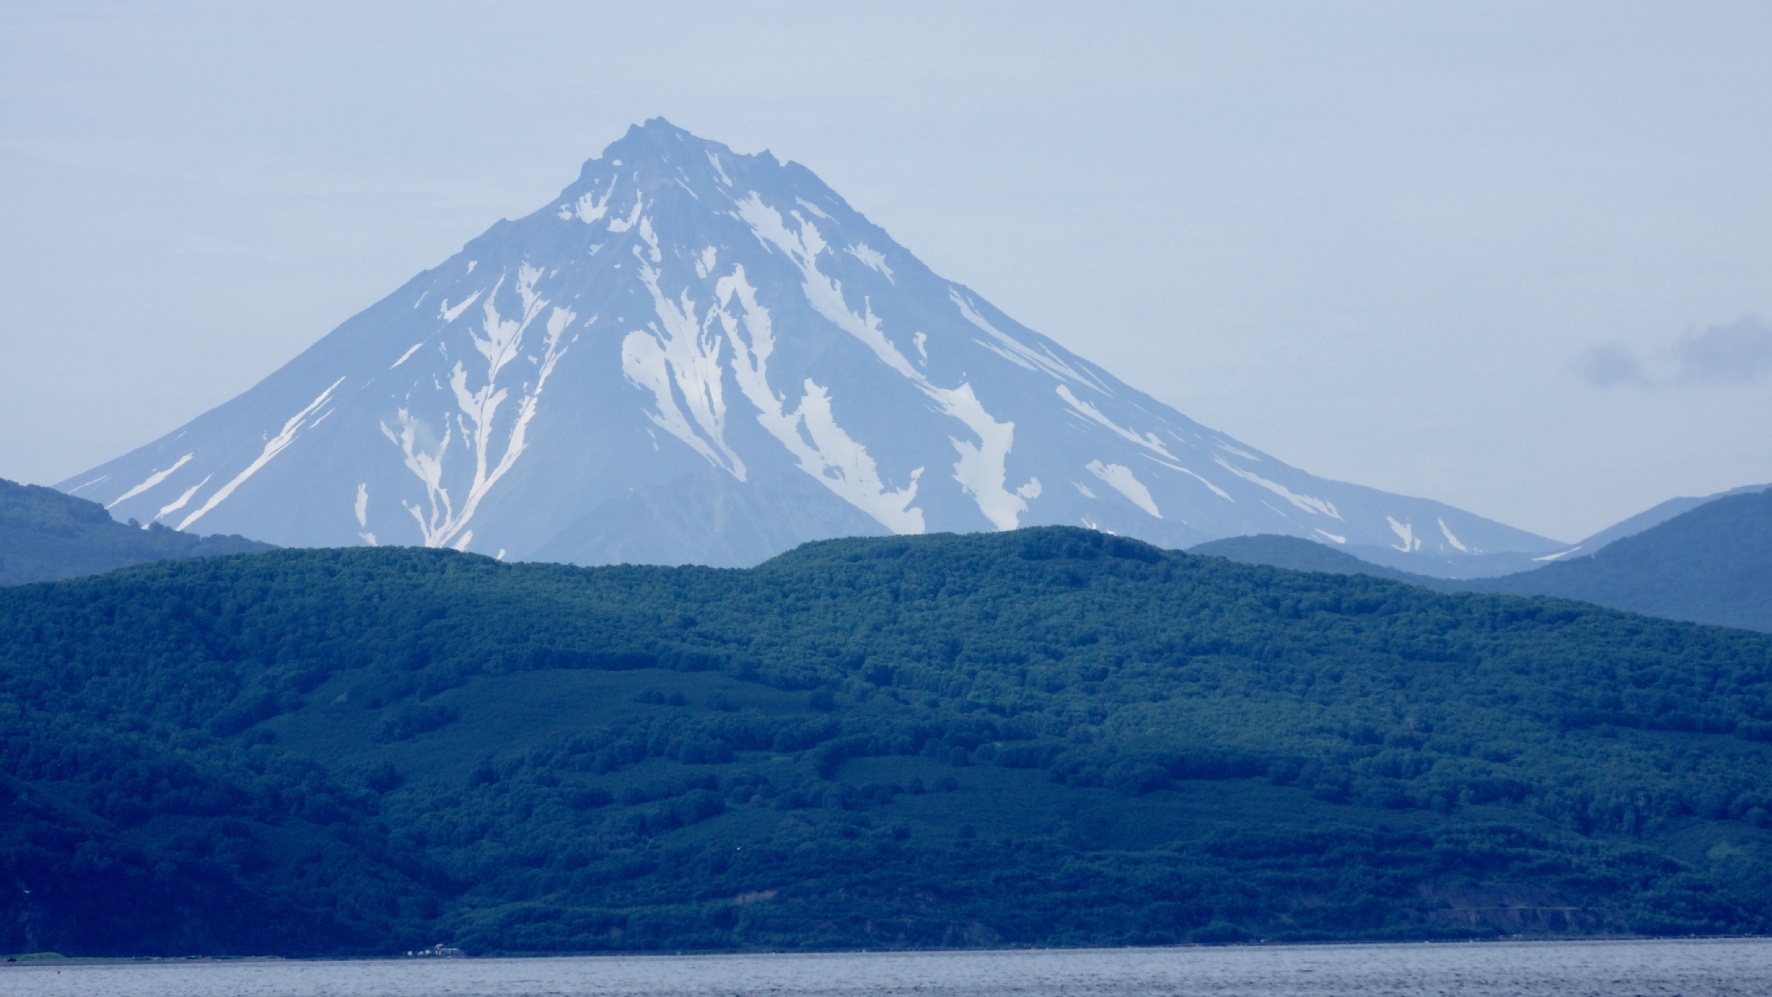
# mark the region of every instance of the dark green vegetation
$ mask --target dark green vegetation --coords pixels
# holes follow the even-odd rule
[[[1185,940],[1457,937],[1512,932],[1721,933],[1772,929],[1772,637],[1637,617],[1563,601],[1433,593],[1370,577],[1305,574],[1167,552],[1094,532],[1050,528],[991,535],[845,540],[809,545],[752,570],[514,565],[448,552],[395,549],[292,551],[143,565],[94,579],[0,590],[0,948],[71,953],[379,952],[444,941],[484,951],[1158,943]]]
[[[1308,571],[1341,574],[1363,574],[1441,590],[1453,590],[1462,586],[1457,582],[1406,572],[1366,561],[1320,542],[1292,536],[1268,534],[1224,538],[1189,547],[1188,553],[1200,556],[1222,557],[1243,564],[1274,566],[1296,571]]]
[[[56,580],[106,572],[123,566],[166,559],[265,551],[273,547],[237,536],[200,536],[183,533],[153,523],[147,530],[114,521],[101,505],[45,487],[24,485],[0,478],[0,585]]]
[[[1772,490],[1717,498],[1636,535],[1612,542],[1591,556],[1553,563],[1535,571],[1463,583],[1465,588],[1486,591],[1566,597],[1658,616],[1772,632]]]

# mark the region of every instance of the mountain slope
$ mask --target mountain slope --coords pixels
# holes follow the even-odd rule
[[[1552,551],[1513,551],[1474,554],[1459,552],[1460,556],[1412,554],[1396,545],[1355,544],[1341,547],[1343,551],[1371,565],[1417,577],[1469,580],[1529,572],[1561,559],[1594,554],[1616,540],[1635,535],[1688,511],[1720,498],[1767,490],[1767,485],[1758,483],[1700,497],[1675,497],[1620,521],[1572,545],[1563,545]]]
[[[1731,489],[1706,496],[1686,496],[1669,499],[1587,537],[1574,547],[1582,555],[1592,555],[1616,540],[1636,535],[1682,514],[1719,499],[1738,495],[1765,492],[1772,485],[1754,484]]]
[[[1200,544],[1188,549],[1188,553],[1198,556],[1221,557],[1241,564],[1274,566],[1290,570],[1339,574],[1364,574],[1439,590],[1441,579],[1412,574],[1363,560],[1341,549],[1299,537],[1269,534],[1229,537]]]
[[[439,550],[302,550],[141,566],[93,579],[0,591],[0,869],[24,890],[0,891],[0,947],[119,953],[386,951],[442,939],[476,952],[1162,943],[1184,940],[1477,937],[1504,934],[1766,931],[1772,899],[1772,637],[1636,617],[1564,601],[1431,593],[1375,578],[1308,575],[1162,551],[1094,531],[1048,528],[997,534],[842,540],[809,545],[752,570],[514,565]]]
[[[1772,491],[1762,490],[1717,498],[1638,533],[1611,542],[1594,554],[1556,562],[1534,571],[1467,583],[1472,590],[1531,595],[1554,595],[1657,616],[1772,632]]]
[[[0,585],[55,580],[105,572],[120,567],[147,561],[271,550],[271,546],[235,536],[199,536],[152,526],[146,530],[116,522],[100,505],[44,487],[24,485],[0,479]]]
[[[805,540],[844,535],[995,530],[1035,524],[1084,524],[1178,548],[1221,536],[1266,532],[1393,548],[1420,557],[1556,550],[1553,542],[1432,502],[1315,478],[1194,422],[1010,319],[967,288],[937,276],[804,168],[763,154],[740,155],[656,119],[634,128],[537,213],[493,228],[336,330],[256,387],[168,436],[60,485],[144,521],[243,532],[283,545],[411,544],[557,561],[753,564]]]
[[[1227,538],[1195,546],[1189,553],[1296,570],[1371,575],[1443,592],[1473,591],[1562,597],[1653,616],[1772,632],[1772,491],[1756,486],[1733,491],[1693,506],[1688,499],[1670,500],[1581,544],[1599,548],[1596,554],[1572,556],[1532,570],[1488,578],[1446,578],[1408,573],[1357,558],[1339,549],[1297,537],[1269,535]],[[1663,519],[1660,514],[1679,507],[1687,510]]]

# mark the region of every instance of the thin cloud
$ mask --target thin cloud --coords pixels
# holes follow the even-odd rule
[[[1763,319],[1746,316],[1736,322],[1685,333],[1649,353],[1635,353],[1618,343],[1604,344],[1587,349],[1574,358],[1573,372],[1588,384],[1603,388],[1620,386],[1657,387],[1703,384],[1735,384],[1755,382],[1772,374],[1772,330]]]
[[[1763,320],[1744,318],[1728,326],[1712,327],[1701,332],[1684,334],[1676,345],[1681,379],[1688,382],[1737,382],[1754,381],[1772,372],[1772,331]]]
[[[1582,379],[1595,386],[1604,388],[1625,384],[1645,384],[1647,380],[1642,364],[1623,347],[1615,344],[1609,344],[1591,348],[1578,355],[1574,363],[1575,371]]]

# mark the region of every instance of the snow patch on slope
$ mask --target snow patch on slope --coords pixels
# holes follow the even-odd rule
[[[716,173],[720,182],[724,185],[729,187],[733,185],[731,179],[726,175],[719,157],[716,153],[709,151],[705,154]]]
[[[1400,543],[1393,548],[1405,552],[1409,552],[1421,549],[1421,540],[1414,536],[1412,525],[1400,522],[1393,517],[1387,516],[1387,521],[1392,531],[1400,539]]]
[[[803,379],[801,398],[792,411],[768,383],[767,364],[776,347],[770,313],[756,300],[756,289],[748,283],[742,266],[735,266],[733,273],[716,282],[717,305],[708,317],[718,321],[734,353],[733,373],[742,393],[758,410],[758,422],[795,457],[801,470],[835,494],[897,533],[922,533],[926,529],[922,511],[912,505],[923,468],[912,470],[905,488],[887,489],[872,456],[834,421],[828,391],[810,378]]]
[[[369,546],[378,546],[376,535],[367,530],[367,516],[368,500],[367,483],[359,482],[353,509],[359,529],[359,537],[365,541]]]
[[[163,470],[157,470],[104,507],[108,510],[124,501],[148,491],[163,482],[168,477],[193,458],[194,453],[187,453],[181,457],[171,466]]]
[[[858,243],[846,251],[865,265],[885,276],[892,283],[896,283],[891,268],[887,265],[884,255],[878,251],[871,248],[865,243]]]
[[[630,230],[639,222],[643,208],[643,195],[636,191],[636,199],[629,215],[625,220],[620,218],[612,219],[607,226],[608,231],[614,233],[622,233]]]
[[[641,217],[639,224],[639,233],[641,237],[649,247],[650,258],[653,263],[662,262],[662,258],[659,240],[652,226],[650,217]],[[636,255],[638,255],[638,247],[636,247]]]
[[[389,368],[390,370],[398,367],[408,359],[424,345],[424,341],[415,344],[405,351]]]
[[[213,475],[206,475],[202,480],[185,491],[177,498],[159,509],[151,521],[157,521],[172,513],[183,509],[195,494],[212,479]]]
[[[470,306],[480,297],[482,290],[477,290],[472,294],[455,306],[450,307],[446,298],[440,303],[439,316],[447,323],[452,323]]]
[[[1013,444],[1014,422],[1000,422],[987,412],[968,381],[952,389],[935,386],[889,341],[865,297],[861,314],[850,310],[838,282],[818,269],[816,258],[828,248],[814,224],[797,217],[798,232],[789,231],[780,213],[765,204],[754,190],[745,201],[736,202],[740,218],[750,225],[760,241],[779,249],[802,271],[802,291],[816,312],[869,347],[882,362],[906,379],[937,404],[943,414],[962,422],[974,435],[978,442],[949,438],[960,457],[954,466],[954,480],[972,497],[983,515],[1000,530],[1015,529],[1028,500],[1006,488],[1006,461]]]
[[[659,290],[659,271],[643,266],[640,276],[652,297],[657,318],[644,330],[630,331],[622,341],[622,371],[632,384],[652,391],[657,409],[646,413],[653,423],[680,439],[714,465],[741,481],[747,480],[745,464],[724,439],[726,407],[723,397],[723,374],[720,339],[709,334],[695,318],[696,309],[686,289],[675,302]],[[688,410],[687,417],[677,402],[679,392]]]
[[[1056,387],[1057,394],[1078,414],[1111,430],[1123,438],[1173,461],[1178,460],[1154,433],[1138,434],[1115,423],[1092,404],[1079,398],[1063,383]]]
[[[1290,502],[1294,506],[1309,513],[1327,515],[1338,520],[1343,518],[1332,503],[1322,499],[1296,493],[1282,485],[1247,470],[1238,468],[1215,454],[1214,459],[1221,467],[1235,475],[1269,490]]]
[[[601,220],[606,214],[616,183],[615,179],[611,178],[609,185],[600,198],[596,196],[594,191],[587,191],[569,208],[563,208],[560,217],[565,220],[575,216],[582,222],[588,225]]]
[[[1260,462],[1261,458],[1254,454],[1227,444],[1221,441],[1216,444],[1219,449],[1253,462]]]
[[[1548,555],[1531,558],[1535,562],[1548,562],[1555,561],[1575,553],[1582,548],[1578,545],[1569,549],[1552,553]]]
[[[1163,518],[1150,493],[1129,468],[1116,464],[1105,464],[1097,458],[1085,466],[1091,473],[1127,498],[1148,514],[1156,518]]]
[[[1106,388],[1092,377],[1087,377],[1044,348],[1037,351],[992,325],[955,289],[950,286],[948,295],[966,320],[991,336],[996,343],[977,342],[998,355],[1028,369],[1042,370],[1055,378],[1089,385],[1104,393],[1108,393]]]
[[[209,497],[204,504],[178,524],[177,529],[183,531],[232,495],[234,491],[292,443],[313,413],[327,402],[336,388],[345,379],[342,375],[302,410],[288,420],[276,436],[266,442],[260,454],[248,466]]]
[[[508,366],[519,356],[526,331],[549,304],[535,289],[543,271],[526,263],[520,266],[515,288],[522,308],[516,319],[504,319],[495,304],[506,277],[501,276],[484,302],[481,330],[468,335],[483,364],[484,383],[472,389],[464,361],[457,359],[448,381],[457,409],[444,417],[444,434],[430,450],[434,435],[408,407],[396,411],[397,431],[382,421],[382,433],[400,449],[404,464],[425,488],[425,505],[402,500],[402,504],[418,525],[424,546],[465,550],[473,537],[468,525],[486,495],[511,468],[527,447],[527,431],[546,383],[566,349],[561,336],[577,315],[570,309],[554,306],[548,320],[533,382],[518,383],[517,409],[502,437],[497,428],[498,411],[511,396],[511,385],[499,383]],[[459,509],[442,482],[445,462],[455,430],[475,461],[466,496]],[[501,448],[496,460],[491,455],[495,443]]]

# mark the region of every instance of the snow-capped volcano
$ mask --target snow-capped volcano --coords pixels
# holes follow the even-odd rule
[[[1194,422],[1011,319],[965,287],[937,276],[799,164],[734,152],[654,118],[612,145],[551,203],[520,221],[504,221],[340,327],[258,385],[166,437],[60,485],[106,504],[116,516],[206,532],[238,533],[283,545],[424,544],[508,557],[579,562],[750,564],[807,540],[841,535],[996,530],[1036,524],[1084,524],[1175,548],[1223,536],[1264,532],[1438,554],[1557,550],[1556,543],[1437,503],[1316,478]]]

